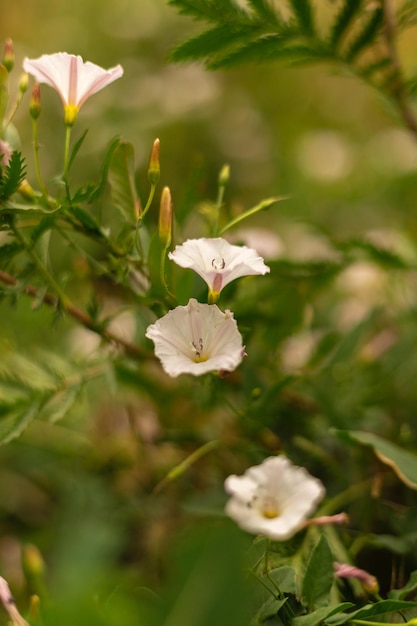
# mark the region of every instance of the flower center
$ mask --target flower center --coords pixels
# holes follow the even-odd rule
[[[204,348],[203,343],[203,339],[199,338],[197,342],[193,341],[191,343],[191,347],[192,351],[194,354],[193,361],[196,363],[203,362],[207,361],[209,357],[203,353]]]
[[[217,257],[212,259],[211,264],[213,268],[216,272],[218,272],[224,269],[226,264],[224,258],[220,257]]]
[[[266,494],[260,495],[254,495],[251,502],[247,504],[249,508],[255,507],[264,518],[269,519],[273,519],[278,517],[282,514],[276,497]]]

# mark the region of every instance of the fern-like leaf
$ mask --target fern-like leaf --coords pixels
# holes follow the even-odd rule
[[[278,16],[270,2],[267,0],[248,0],[249,4],[255,13],[263,20],[271,25],[277,25],[281,22]]]
[[[168,0],[168,4],[176,8],[180,14],[187,15],[196,20],[203,20],[218,23],[225,21],[239,20],[248,18],[248,14],[231,0]]]
[[[220,25],[202,33],[186,41],[173,50],[169,59],[175,62],[182,62],[192,60],[197,60],[205,58],[209,60],[220,53],[225,51],[238,43],[246,41],[258,35],[259,33],[259,28],[252,26],[235,28],[228,25]]]
[[[382,8],[376,7],[370,14],[364,25],[353,41],[350,45],[348,50],[345,54],[346,61],[352,63],[358,56],[360,54],[376,40],[380,34],[382,29],[384,16]]]
[[[287,34],[271,35],[264,37],[239,48],[231,54],[207,64],[210,69],[215,69],[229,67],[245,62],[254,62],[261,63],[276,60],[285,60],[300,64],[321,61],[329,60],[327,50],[301,43],[299,43],[296,35],[288,33]]]
[[[358,14],[362,4],[362,0],[344,0],[343,4],[336,17],[330,32],[329,42],[331,46],[336,47],[345,33],[346,33],[352,22]]]
[[[20,152],[16,150],[12,152],[8,165],[0,170],[0,202],[3,202],[12,196],[17,191],[25,176],[25,164]]]
[[[314,35],[315,31],[314,22],[313,9],[310,0],[289,0],[292,9],[294,13],[300,28],[304,34],[309,35]]]

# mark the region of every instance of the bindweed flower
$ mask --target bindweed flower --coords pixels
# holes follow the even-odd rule
[[[259,465],[251,467],[241,476],[231,475],[225,481],[225,490],[231,497],[226,504],[225,512],[244,530],[251,533],[263,535],[271,540],[285,540],[289,538],[302,528],[306,519],[314,510],[319,501],[323,498],[325,490],[321,482],[312,476],[303,468],[295,466],[284,456],[268,457]]]
[[[361,569],[349,564],[334,562],[334,575],[338,578],[353,578],[360,581],[365,591],[376,595],[379,591],[379,585],[376,577],[365,570]]]
[[[186,240],[182,245],[177,245],[173,252],[168,253],[168,257],[183,268],[191,268],[204,279],[209,288],[209,302],[215,302],[218,298],[222,288],[237,278],[244,276],[269,273],[270,269],[256,251],[245,246],[232,245],[222,238],[202,238]]]
[[[52,54],[46,54],[36,59],[24,58],[23,67],[25,71],[33,76],[37,82],[48,84],[56,90],[63,102],[65,114],[65,124],[69,126],[73,125],[77,117],[80,108],[89,97],[123,75],[123,68],[119,65],[106,70],[97,65],[90,62],[84,62],[81,56],[72,55],[64,52],[60,52]]]
[[[162,366],[166,373],[173,377],[186,373],[199,376],[212,371],[233,371],[240,363],[244,355],[242,340],[232,313],[228,310],[223,313],[216,305],[200,304],[195,299],[191,299],[186,306],[179,306],[169,312],[147,328],[146,336],[154,342],[156,356],[160,359]]]

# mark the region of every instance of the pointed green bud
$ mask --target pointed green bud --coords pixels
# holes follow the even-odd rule
[[[14,65],[15,56],[14,53],[14,49],[12,39],[8,38],[5,42],[2,62],[8,72],[10,73]]]
[[[19,90],[21,94],[24,94],[27,90],[29,86],[29,76],[25,71],[21,76],[18,85]]]
[[[148,179],[151,184],[155,186],[158,182],[160,177],[160,141],[158,138],[154,140],[152,148],[149,162],[148,173]]]
[[[29,111],[30,109],[30,114],[33,120],[37,120],[41,112],[40,93],[40,87],[39,83],[35,83],[32,92],[32,96]]]
[[[169,187],[165,186],[162,191],[160,204],[159,221],[159,237],[162,248],[166,250],[169,246],[171,242],[173,218],[173,207],[171,193]]]
[[[22,550],[22,565],[26,575],[37,577],[42,576],[45,572],[45,563],[40,551],[35,545],[31,544],[26,544]]]
[[[219,185],[222,187],[226,186],[229,180],[230,176],[230,166],[226,163],[222,168],[219,174]]]

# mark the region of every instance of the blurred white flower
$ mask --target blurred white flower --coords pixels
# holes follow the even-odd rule
[[[216,305],[200,304],[195,299],[191,299],[186,306],[179,306],[169,312],[147,328],[146,336],[155,343],[155,354],[159,358],[166,373],[173,377],[186,373],[198,376],[211,371],[233,371],[240,363],[244,355],[242,340],[232,313],[227,310],[223,313]]]
[[[209,302],[216,302],[223,287],[237,278],[243,276],[268,273],[270,269],[256,251],[245,246],[232,245],[222,238],[202,238],[198,239],[190,239],[179,245],[167,256],[182,268],[191,268],[206,282],[209,288]]]
[[[23,69],[34,77],[36,81],[48,84],[56,90],[63,102],[65,113],[65,123],[70,126],[75,122],[80,108],[89,97],[123,75],[123,68],[119,65],[106,70],[97,65],[90,62],[84,62],[81,56],[72,55],[64,52],[60,52],[52,54],[45,54],[37,59],[30,59],[26,57],[23,62]]]
[[[231,497],[226,504],[225,512],[243,529],[251,533],[263,535],[273,540],[285,540],[289,538],[302,528],[306,519],[314,510],[319,501],[324,497],[325,490],[321,482],[312,476],[303,468],[295,466],[284,456],[268,457],[262,464],[250,468],[241,476],[231,475],[225,481],[225,490]]]

